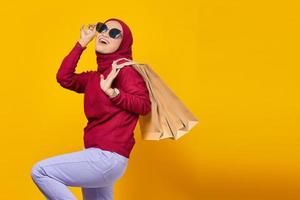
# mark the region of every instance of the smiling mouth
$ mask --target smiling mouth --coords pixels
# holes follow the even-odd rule
[[[107,45],[109,43],[107,41],[101,38],[98,40],[98,41],[103,44]]]

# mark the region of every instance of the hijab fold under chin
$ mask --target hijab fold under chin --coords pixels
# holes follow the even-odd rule
[[[119,47],[115,52],[107,54],[103,54],[98,52],[95,50],[96,56],[97,65],[98,65],[97,71],[101,73],[101,75],[105,71],[109,69],[111,69],[113,61],[122,57],[132,60],[132,49],[133,39],[132,34],[129,28],[122,20],[115,18],[110,18],[103,23],[105,23],[112,20],[117,21],[122,25],[123,31],[122,41]],[[124,63],[121,61],[117,63]]]

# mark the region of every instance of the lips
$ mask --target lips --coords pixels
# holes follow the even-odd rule
[[[99,42],[105,44],[109,44],[108,40],[107,40],[103,38],[99,38]]]

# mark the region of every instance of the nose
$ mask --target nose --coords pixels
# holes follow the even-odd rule
[[[99,34],[107,39],[109,39],[108,31],[106,31],[101,33]]]

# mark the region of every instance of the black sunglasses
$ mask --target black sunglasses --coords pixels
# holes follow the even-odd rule
[[[109,30],[109,36],[114,39],[119,38],[121,36],[121,32],[120,30],[116,28],[113,28]],[[108,29],[107,25],[104,23],[98,22],[96,26],[96,31],[100,33],[106,32]]]

